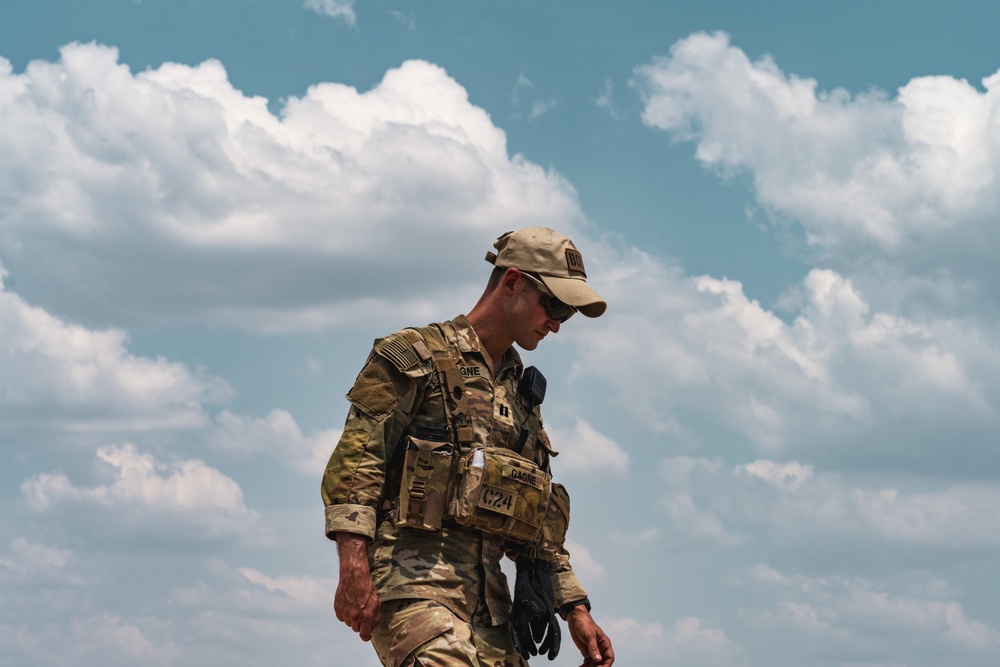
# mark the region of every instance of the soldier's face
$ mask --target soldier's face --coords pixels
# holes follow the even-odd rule
[[[549,291],[539,277],[527,272],[522,272],[522,275],[531,282],[534,287],[539,291],[539,301],[551,320],[552,318],[562,324],[576,313],[576,309],[562,302]]]
[[[551,317],[550,313],[542,303],[540,298],[544,294],[525,277],[518,281],[516,289],[517,299],[512,312],[512,337],[519,347],[526,350],[534,350],[542,339],[550,333],[557,333],[560,328],[561,322]]]

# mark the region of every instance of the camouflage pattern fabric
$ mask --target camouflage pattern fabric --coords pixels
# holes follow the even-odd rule
[[[404,458],[394,453],[404,436],[414,436],[424,428],[443,426],[447,421],[441,383],[431,358],[434,351],[457,349],[474,429],[474,445],[514,447],[522,425],[530,432],[521,454],[548,471],[551,449],[538,408],[531,409],[516,390],[523,368],[517,351],[509,348],[495,370],[464,315],[452,321],[404,331],[379,339],[347,397],[351,404],[344,432],[327,465],[321,490],[326,507],[326,534],[332,539],[341,531],[371,538],[368,552],[373,581],[383,603],[394,600],[417,599],[439,602],[463,621],[494,627],[508,623],[511,605],[510,591],[499,563],[505,552],[523,552],[525,548],[503,542],[498,538],[448,522],[437,532],[398,527],[397,489],[392,489],[395,470],[388,469]],[[561,540],[548,540],[544,547],[552,563],[552,580],[557,606],[587,596],[573,572]]]
[[[424,667],[446,665],[450,667],[527,667],[527,663],[516,651],[512,642],[510,628],[506,625],[495,627],[466,623],[454,615],[450,610],[436,602],[402,600],[384,604],[383,621],[373,630],[372,643],[384,667]]]

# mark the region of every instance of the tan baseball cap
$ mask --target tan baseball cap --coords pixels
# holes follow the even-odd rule
[[[530,227],[505,233],[493,244],[498,253],[488,252],[485,260],[500,268],[513,268],[537,274],[544,284],[560,301],[576,308],[587,317],[598,317],[606,311],[606,302],[587,284],[583,258],[570,239],[546,227]]]

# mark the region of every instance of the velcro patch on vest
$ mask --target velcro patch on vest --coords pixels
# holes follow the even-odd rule
[[[568,272],[571,274],[576,274],[586,278],[586,276],[582,254],[577,250],[570,248],[566,248],[565,251]]]
[[[405,371],[416,365],[419,361],[417,354],[411,345],[397,338],[388,338],[376,347],[376,351],[392,363],[401,371]]]
[[[482,491],[478,502],[478,506],[484,509],[509,516],[513,516],[519,495],[519,494],[509,489],[483,484]]]
[[[503,467],[502,474],[503,478],[509,479],[540,489],[544,489],[548,481],[540,474],[514,466],[507,465]]]
[[[461,366],[460,369],[463,378],[482,377],[482,367],[475,365],[470,366]]]
[[[510,404],[506,401],[496,397],[494,400],[494,421],[502,423],[510,426],[514,426],[514,419]]]

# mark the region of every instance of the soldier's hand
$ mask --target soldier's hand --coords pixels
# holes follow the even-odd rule
[[[568,614],[567,623],[571,637],[585,659],[580,667],[610,667],[614,662],[615,658],[610,639],[596,623],[585,606],[580,605],[576,607]]]
[[[380,600],[371,580],[367,559],[367,543],[364,537],[340,532],[337,537],[338,549],[340,560],[340,576],[334,602],[336,617],[357,632],[363,641],[370,641],[372,629],[378,624],[381,617]]]

